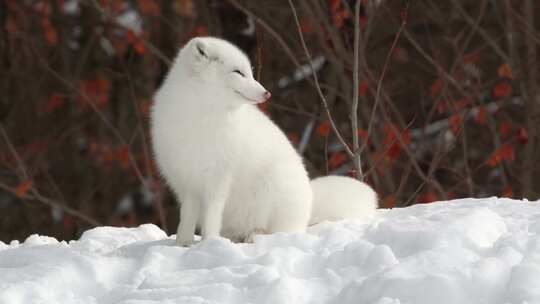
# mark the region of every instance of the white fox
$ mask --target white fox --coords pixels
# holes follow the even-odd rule
[[[353,178],[341,176],[324,176],[312,180],[311,183],[313,191],[313,210],[309,225],[314,225],[323,221],[332,221],[345,219],[362,218],[374,214],[378,206],[377,195],[375,191],[368,185]]]
[[[254,105],[269,99],[270,93],[253,78],[251,65],[246,55],[227,41],[210,37],[191,39],[180,51],[166,79],[155,95],[155,101],[151,115],[151,135],[155,157],[159,169],[181,203],[180,222],[177,233],[177,245],[190,245],[193,241],[196,225],[200,226],[203,239],[222,235],[233,240],[250,239],[254,233],[291,232],[305,232],[311,214],[312,192],[308,176],[301,159],[282,131]]]

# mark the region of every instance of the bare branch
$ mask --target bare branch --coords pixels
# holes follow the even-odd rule
[[[359,180],[363,180],[363,175],[361,159],[361,152],[359,148],[358,123],[358,113],[359,85],[359,45],[360,27],[359,22],[360,16],[359,16],[361,0],[357,0],[355,6],[355,11],[354,18],[355,22],[354,29],[354,43],[353,88],[353,99],[351,113],[351,122],[353,143],[353,147],[354,155],[353,162],[356,172],[356,178]]]
[[[337,128],[335,123],[329,110],[327,101],[321,89],[316,71],[313,65],[312,58],[310,53],[305,42],[298,17],[295,7],[292,0],[288,0],[296,23],[297,28],[303,48],[310,64],[312,71],[313,76],[316,86],[317,92],[321,100],[326,114],[332,128],[334,132],[345,149],[346,152],[352,160],[355,158],[355,155],[349,147]]]

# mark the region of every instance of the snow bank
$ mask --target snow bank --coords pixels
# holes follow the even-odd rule
[[[257,237],[254,244],[234,244],[225,239],[212,239],[187,248],[174,247],[174,240],[154,225],[143,225],[137,228],[100,227],[86,232],[79,241],[59,242],[53,238],[32,235],[23,243],[0,244],[0,303],[257,303],[296,303],[451,304],[540,303],[540,204],[492,198],[478,200],[470,199],[419,205],[403,209],[381,210],[373,217],[360,221],[326,222],[312,228],[309,234],[277,234]]]

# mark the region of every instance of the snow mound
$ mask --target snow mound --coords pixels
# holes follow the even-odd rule
[[[401,209],[381,210],[369,219],[322,223],[311,228],[309,234],[279,234],[258,236],[253,244],[235,244],[224,238],[210,239],[188,248],[175,247],[174,240],[154,225],[143,225],[137,228],[100,227],[88,231],[77,241],[61,242],[49,237],[32,235],[22,243],[0,244],[0,303],[130,303],[288,303],[457,304],[540,303],[540,204],[532,202],[491,198],[487,199],[466,199],[415,206]]]

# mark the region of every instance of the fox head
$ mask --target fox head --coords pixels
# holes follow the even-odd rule
[[[181,51],[178,59],[183,69],[188,69],[187,76],[196,83],[208,88],[207,93],[211,94],[215,94],[215,103],[229,103],[225,106],[230,107],[239,106],[243,104],[255,104],[263,102],[269,99],[271,95],[262,85],[253,78],[252,68],[249,60],[245,54],[235,46],[224,40],[211,37],[198,37],[192,39],[185,45]]]

